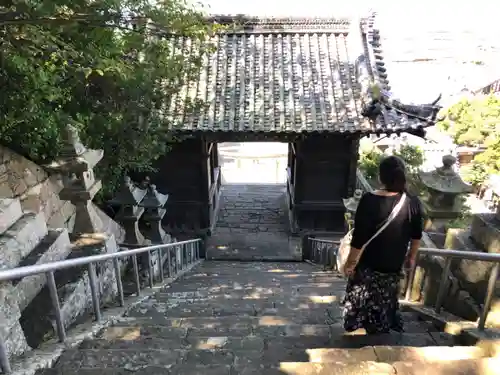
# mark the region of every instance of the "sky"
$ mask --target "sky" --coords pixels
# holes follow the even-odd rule
[[[240,13],[259,16],[345,16],[366,14],[371,10],[376,10],[378,14],[377,22],[381,31],[382,43],[392,88],[396,96],[403,100],[419,102],[426,101],[443,92],[446,96],[461,90],[465,86],[471,89],[479,88],[500,77],[500,24],[498,20],[500,13],[500,2],[492,0],[480,0],[459,2],[431,0],[409,1],[380,0],[376,2],[363,0],[345,0],[341,2],[337,0],[309,0],[305,1],[265,0],[238,1],[232,0],[202,0],[208,12],[219,14],[236,14]],[[431,56],[437,60],[429,63],[409,63],[404,61]],[[481,65],[474,64],[481,60]]]

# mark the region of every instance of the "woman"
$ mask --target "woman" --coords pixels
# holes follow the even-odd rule
[[[379,165],[379,178],[382,185],[381,189],[366,194],[361,198],[356,212],[350,252],[345,267],[348,281],[344,303],[344,328],[349,332],[364,328],[368,334],[388,333],[391,329],[399,332],[403,332],[403,324],[399,312],[398,297],[402,266],[410,267],[414,264],[422,235],[423,227],[423,212],[418,198],[409,196],[406,191],[406,177],[404,161],[395,156],[388,156]],[[402,207],[398,213],[386,228],[368,244],[361,254],[361,249],[383,224],[402,197],[403,192],[407,195]]]

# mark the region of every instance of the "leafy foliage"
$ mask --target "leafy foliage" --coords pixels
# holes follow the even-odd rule
[[[450,107],[447,111],[445,120],[438,125],[453,137],[455,143],[460,146],[484,147],[485,151],[477,155],[474,160],[472,165],[466,174],[467,180],[474,184],[481,184],[489,174],[495,174],[500,173],[500,97],[496,96],[492,95],[474,98],[470,100],[465,99]]]
[[[380,163],[385,155],[377,148],[374,147],[371,149],[361,153],[358,166],[361,171],[365,177],[369,181],[375,181],[378,177],[378,168]]]
[[[359,167],[366,178],[370,181],[375,181],[378,177],[378,167],[381,161],[386,155],[377,148],[374,147],[361,153],[359,161]],[[422,150],[417,146],[403,145],[400,149],[394,152],[394,155],[398,156],[403,159],[407,167],[409,174],[411,175],[415,174],[422,165],[424,161],[424,155]]]
[[[105,157],[98,171],[109,191],[114,188],[114,182],[128,170],[148,170],[153,160],[165,152],[171,139],[165,129],[177,119],[164,116],[165,111],[184,85],[197,77],[205,53],[213,47],[208,41],[211,33],[216,31],[217,25],[208,25],[202,12],[188,5],[182,0],[175,0],[151,2],[147,0],[32,0],[8,0],[0,5],[0,56],[2,63],[0,74],[1,93],[0,98],[0,142],[40,163],[50,161],[59,155],[61,148],[60,130],[70,122],[78,127],[83,141],[90,147],[104,149]],[[172,35],[183,35],[190,43],[183,42]],[[196,107],[202,104],[192,101],[184,106]]]
[[[417,146],[403,145],[400,149],[394,152],[394,155],[398,156],[403,159],[410,174],[416,174],[419,168],[423,165],[424,161],[424,154],[421,148]]]
[[[494,95],[462,100],[452,106],[446,111],[444,120],[437,125],[452,136],[455,143],[460,146],[482,146],[493,138],[494,138],[500,133],[500,98]]]

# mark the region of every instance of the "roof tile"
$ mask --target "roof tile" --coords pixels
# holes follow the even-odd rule
[[[363,107],[371,98],[368,93],[370,83],[374,80],[384,88],[389,89],[378,31],[373,29],[373,20],[365,19],[356,24],[346,19],[253,19],[242,23],[236,28],[214,36],[215,52],[206,57],[199,81],[192,83],[173,99],[170,113],[178,113],[177,121],[172,129],[184,131],[265,132],[281,133],[326,132],[359,132],[400,131],[410,127],[422,127],[422,121],[413,119],[394,110],[385,108],[378,121],[372,123],[362,115]],[[193,113],[182,113],[184,98],[199,99],[207,105]],[[222,20],[230,24],[231,18]]]

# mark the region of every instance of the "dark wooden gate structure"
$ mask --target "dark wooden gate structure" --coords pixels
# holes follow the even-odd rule
[[[380,38],[372,16],[357,23],[344,19],[246,19],[239,16],[237,25],[232,18],[225,17],[213,20],[233,25],[227,31],[214,37],[216,51],[205,59],[199,82],[191,83],[185,97],[172,98],[171,113],[182,114],[171,126],[170,131],[186,137],[184,141],[174,144],[172,150],[158,162],[159,173],[151,178],[160,191],[170,194],[164,224],[172,233],[209,234],[216,223],[221,181],[217,142],[265,141],[289,142],[287,196],[291,228],[294,233],[305,233],[343,230],[344,210],[342,199],[352,195],[355,185],[359,139],[370,134],[385,134],[405,132],[421,133],[423,128],[434,123],[395,110],[381,102],[375,116],[366,117],[366,109],[374,100],[372,87],[375,83],[382,90],[390,90],[380,44]],[[196,98],[206,103],[204,108],[184,114],[182,104],[186,97]],[[178,40],[173,39],[173,45],[178,45]]]

